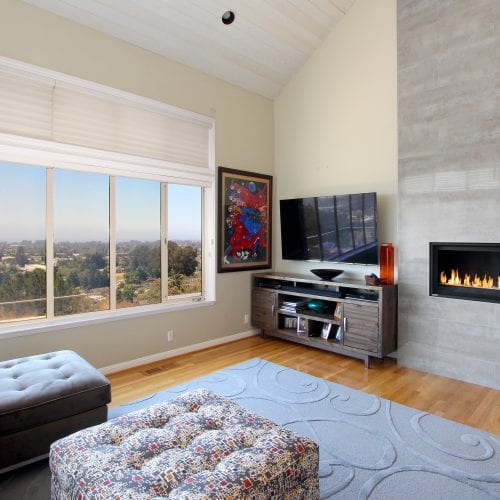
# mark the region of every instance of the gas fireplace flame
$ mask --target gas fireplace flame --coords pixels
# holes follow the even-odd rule
[[[500,274],[497,278],[495,287],[495,279],[489,275],[485,275],[481,278],[476,273],[472,279],[470,274],[464,273],[462,279],[459,269],[451,269],[449,278],[445,271],[441,271],[440,276],[440,285],[465,286],[479,288],[500,288]]]

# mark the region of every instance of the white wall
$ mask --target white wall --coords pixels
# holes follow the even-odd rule
[[[274,252],[276,267],[280,270],[303,272],[319,265],[282,261],[279,237],[279,199],[297,197],[377,191],[379,201],[379,234],[382,241],[390,241],[397,245],[397,111],[396,76],[396,0],[358,0],[301,70],[293,79],[275,102],[275,179],[276,191],[274,216],[275,226]],[[361,275],[368,271],[378,273],[377,267],[334,265],[346,269],[347,274]]]
[[[272,174],[274,157],[273,126],[273,109],[271,101],[148,52],[40,10],[18,0],[1,0],[0,15],[0,55],[9,57],[111,86],[198,112],[216,116],[216,165]],[[250,312],[250,272],[239,272],[217,275],[217,301],[215,306],[152,316],[103,323],[98,325],[60,330],[54,332],[0,340],[0,360],[65,348],[74,349],[98,367],[108,366],[178,348],[227,336],[248,330],[250,326],[243,323],[243,314]],[[167,344],[165,334],[171,328],[176,333],[174,342]]]

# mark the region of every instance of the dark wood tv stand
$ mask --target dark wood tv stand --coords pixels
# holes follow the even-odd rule
[[[338,278],[334,281],[323,281],[309,276],[280,273],[259,273],[252,275],[252,306],[251,313],[253,326],[261,328],[263,334],[362,359],[368,369],[371,358],[382,358],[396,349],[397,315],[397,289],[396,285],[386,286],[371,286],[354,280],[346,281]]]

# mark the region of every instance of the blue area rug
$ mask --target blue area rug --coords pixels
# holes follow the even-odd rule
[[[419,411],[349,388],[259,359],[254,359],[158,393],[143,399],[110,409],[110,418],[162,401],[171,399],[184,391],[205,387],[234,400],[244,407],[314,440],[320,445],[320,486],[322,498],[357,499],[468,499],[500,498],[500,437]]]
[[[349,388],[259,359],[254,359],[155,394],[137,401],[110,409],[109,419],[164,400],[168,400],[185,391],[201,387],[205,387],[234,400],[244,407],[311,438],[320,445],[320,489],[322,498],[386,500],[487,499],[500,498],[500,437],[437,417]],[[0,499],[5,500],[50,500],[50,474],[46,460],[0,476]]]

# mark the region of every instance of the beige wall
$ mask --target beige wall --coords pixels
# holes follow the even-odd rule
[[[2,0],[0,23],[0,54],[142,95],[216,117],[216,163],[220,165],[271,174],[275,176],[274,241],[275,268],[302,271],[314,266],[282,262],[280,258],[278,199],[287,197],[368,191],[375,190],[379,195],[381,239],[396,242],[397,142],[396,119],[396,0],[359,0],[274,103],[270,101],[181,65],[39,10],[17,0]],[[0,359],[64,348],[75,349],[97,366],[103,367],[245,331],[250,327],[243,323],[243,315],[250,311],[250,272],[217,274],[217,301],[216,306],[111,322],[0,341]],[[174,328],[175,340],[167,345],[164,333]],[[348,266],[348,272],[364,273],[367,269]]]
[[[285,198],[377,191],[379,199],[379,217],[380,239],[396,243],[397,159],[396,35],[396,0],[357,0],[348,13],[294,78],[275,102],[275,168],[276,188],[274,252],[276,267],[281,270],[302,272],[318,265],[281,261],[281,247],[279,241],[279,222],[278,199]],[[348,273],[359,274],[367,271],[367,267],[337,266],[345,268]],[[369,272],[379,272],[376,267]]]
[[[0,17],[0,55],[9,57],[104,84],[215,117],[216,121],[216,164],[224,166],[272,174],[274,157],[273,128],[273,109],[271,101],[135,47],[47,13],[16,0],[1,0]],[[217,300],[215,306],[152,316],[110,322],[40,334],[0,340],[0,360],[63,348],[75,349],[98,367],[108,366],[182,347],[242,332],[250,328],[243,321],[243,314],[250,312],[250,272],[239,272],[217,275]],[[175,340],[167,345],[165,333],[174,328]]]

